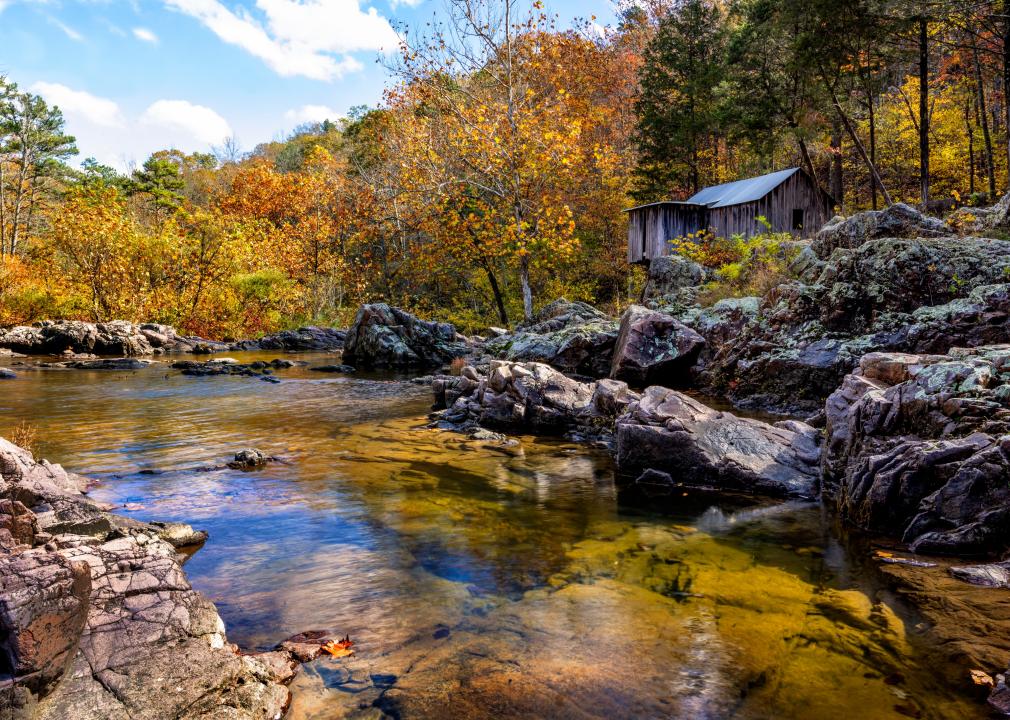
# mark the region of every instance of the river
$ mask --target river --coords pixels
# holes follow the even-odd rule
[[[863,550],[838,540],[818,507],[691,495],[649,500],[619,491],[608,454],[566,442],[524,438],[518,448],[497,448],[425,428],[430,390],[389,376],[324,376],[301,368],[278,371],[278,385],[247,377],[188,378],[162,365],[131,372],[21,370],[18,379],[0,382],[0,435],[23,419],[37,426],[37,453],[100,482],[91,495],[138,519],[179,520],[210,532],[210,540],[185,565],[190,581],[217,604],[232,641],[247,649],[266,649],[297,632],[319,628],[352,637],[355,657],[314,661],[295,679],[291,719],[342,717],[467,718],[967,718],[987,716],[981,704],[942,683],[938,656],[916,635],[915,618],[880,586]],[[255,473],[219,468],[237,450],[253,446],[282,459]],[[332,363],[332,357],[301,355],[313,364]],[[237,353],[242,362],[278,354]]]

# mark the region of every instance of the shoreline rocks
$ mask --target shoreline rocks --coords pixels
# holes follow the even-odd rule
[[[915,552],[958,555],[1000,556],[1010,549],[1010,392],[1010,345],[953,350],[947,356],[870,353],[861,360],[860,367],[828,401],[827,417],[828,444],[823,463],[825,501],[833,504],[845,520],[865,530],[899,536]]]
[[[481,374],[472,366],[464,366],[460,376],[443,376],[433,379],[432,386],[436,408],[445,410],[437,414],[439,427],[465,432],[476,427],[550,435],[572,434],[584,438],[600,439],[611,436],[614,418],[637,396],[622,382],[612,380],[584,383],[572,379],[544,363],[514,363],[506,361],[491,361],[486,374]]]
[[[291,680],[297,662],[289,651],[244,655],[227,642],[223,624],[213,604],[190,587],[176,549],[206,540],[206,534],[177,523],[143,523],[106,512],[83,495],[87,482],[57,465],[35,461],[30,454],[0,438],[0,655],[8,674],[0,680],[0,705],[5,717],[46,720],[108,718],[204,718],[210,715],[249,720],[281,717],[291,698],[285,684]]]

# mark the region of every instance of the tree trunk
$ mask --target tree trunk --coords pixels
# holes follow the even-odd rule
[[[866,149],[855,130],[841,105],[834,88],[828,80],[822,68],[820,75],[825,87],[829,93],[834,107],[846,131],[856,148],[858,153],[872,176],[874,182],[880,189],[886,203],[889,207],[893,203],[890,195],[883,183],[875,164],[867,154]]]
[[[842,150],[842,128],[840,122],[836,119],[832,124],[832,129],[830,138],[831,156],[829,185],[830,193],[839,209],[844,210],[844,196]]]
[[[500,288],[490,263],[484,258],[482,263],[488,278],[496,305],[500,321],[505,329],[509,328],[509,321]]]
[[[970,100],[966,100],[964,114],[965,121],[968,138],[969,176],[969,195],[975,195],[975,177],[976,173],[975,162],[974,135],[974,126],[972,122],[972,117],[971,104]]]
[[[993,159],[993,149],[986,105],[985,91],[976,41],[973,37],[972,45],[978,115],[980,119],[983,133],[986,172],[987,172],[988,189],[990,202],[994,201],[996,192],[995,185],[995,175]]]
[[[529,262],[528,255],[524,254],[520,260],[520,275],[522,291],[524,314],[524,318],[527,323],[533,320],[533,307],[532,292],[529,279]]]
[[[876,166],[877,142],[876,131],[875,100],[873,95],[868,92],[868,109],[869,131],[870,148],[869,149],[871,165]],[[871,194],[872,210],[878,209],[878,188],[871,173]]]
[[[929,198],[929,169],[930,161],[929,128],[930,124],[929,111],[929,91],[928,20],[924,15],[919,18],[919,133],[921,202],[923,209],[927,209]]]
[[[1010,87],[1010,0],[1005,0],[1002,4],[1002,11],[1004,23],[1003,28],[1003,35],[1002,74],[1004,95],[1006,96]],[[1003,103],[1004,121],[1007,137],[1007,148],[1008,168],[1010,168],[1010,102],[1005,98]],[[1008,182],[1010,182],[1010,172],[1008,172]]]

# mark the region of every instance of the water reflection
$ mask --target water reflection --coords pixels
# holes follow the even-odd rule
[[[661,501],[616,491],[609,457],[571,444],[524,438],[520,450],[507,451],[422,427],[429,400],[426,388],[377,377],[320,378],[304,369],[281,370],[279,385],[241,377],[189,378],[161,369],[110,373],[26,371],[0,387],[0,431],[26,417],[39,426],[41,454],[104,481],[93,493],[140,518],[184,520],[209,531],[212,540],[186,564],[193,584],[217,602],[233,640],[246,647],[269,647],[288,635],[316,627],[353,635],[360,651],[354,659],[316,662],[296,682],[295,718],[351,716],[364,706],[402,717],[541,717],[944,718],[980,716],[980,708],[935,681],[923,649],[907,632],[895,609],[878,601],[873,579],[854,566],[813,505],[774,504],[693,494]],[[253,446],[285,460],[249,474],[219,467],[234,451]]]

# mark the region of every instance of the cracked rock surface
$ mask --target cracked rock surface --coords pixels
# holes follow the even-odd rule
[[[258,655],[242,655],[226,640],[225,627],[213,604],[190,586],[174,546],[206,537],[179,523],[141,523],[106,512],[83,495],[84,480],[56,465],[35,461],[30,454],[0,438],[0,718],[51,720],[159,720],[163,718],[225,718],[233,720],[262,720],[282,717],[291,698],[287,687],[298,665],[292,653],[282,649]]]

